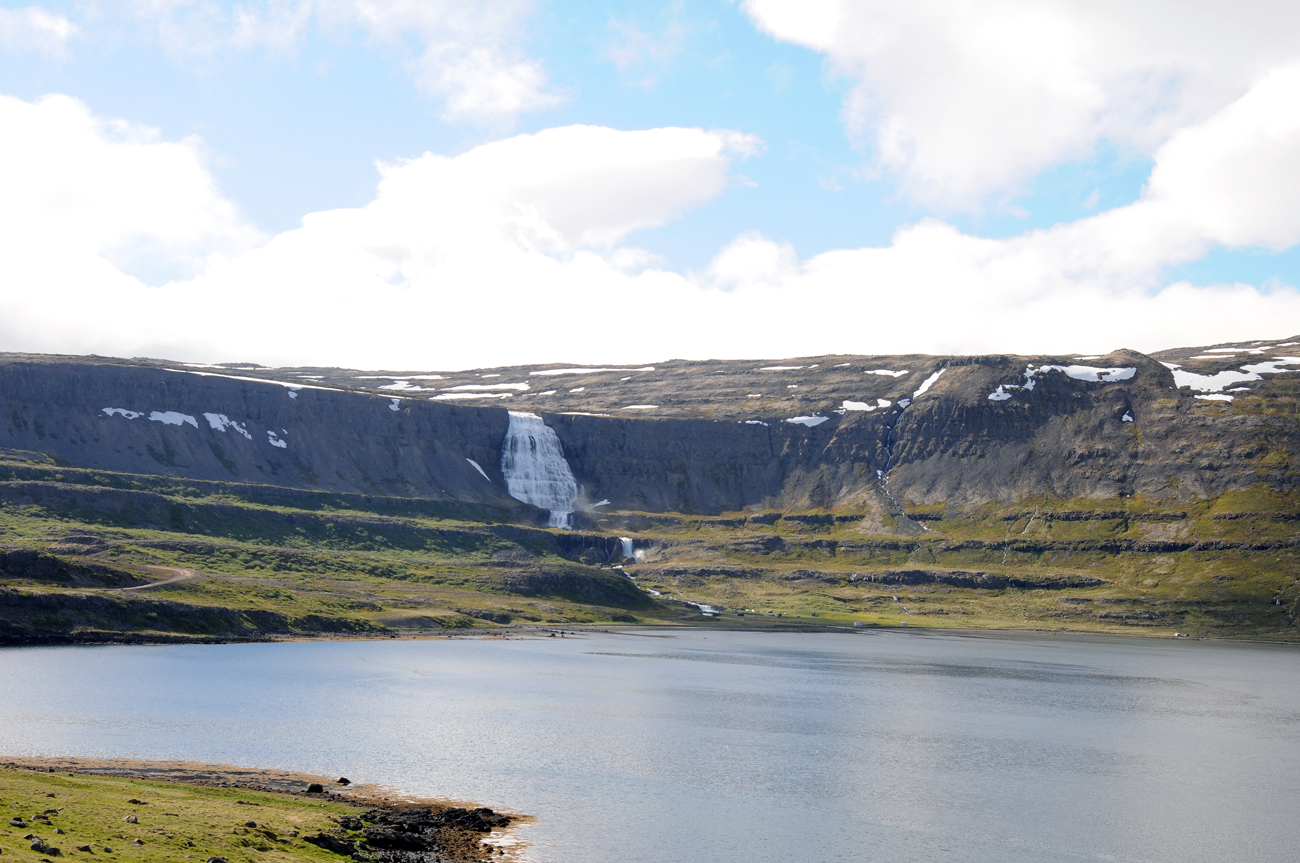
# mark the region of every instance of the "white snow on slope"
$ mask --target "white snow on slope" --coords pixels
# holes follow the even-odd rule
[[[1011,393],[1006,392],[1003,385],[999,385],[995,391],[988,396],[988,400],[999,401],[1003,401],[1011,398]]]
[[[431,397],[431,400],[452,400],[482,398],[493,398],[497,399],[512,398],[514,393],[466,392],[460,393],[444,393]]]
[[[268,442],[273,446],[283,449],[287,448],[287,442],[280,439],[274,431],[268,429],[267,433],[268,437]]]
[[[1246,364],[1241,367],[1243,371],[1268,374],[1290,371],[1297,371],[1295,369],[1282,368],[1278,366],[1296,364],[1300,364],[1300,357],[1276,357],[1272,360],[1254,364]]]
[[[1121,421],[1129,423],[1134,422],[1134,418],[1129,412],[1125,412],[1125,414],[1121,417]]]
[[[805,366],[772,366],[770,367],[764,367],[757,369],[760,371],[785,371],[802,370]]]
[[[876,404],[846,400],[842,402],[841,409],[844,411],[864,411],[869,412],[877,409],[886,408],[891,406],[891,401],[886,399],[877,399]]]
[[[443,391],[447,392],[478,391],[487,391],[506,390],[525,391],[530,389],[529,384],[525,383],[501,383],[497,384],[468,384],[451,387]]]
[[[102,409],[105,414],[110,417],[116,414],[122,416],[128,420],[132,420],[143,416],[143,413],[120,408],[106,407]]]
[[[644,367],[640,368],[571,368],[561,369],[539,370],[532,372],[532,374],[539,375],[554,375],[577,374],[599,373],[608,372],[648,372],[655,371],[656,367]]]
[[[396,398],[393,398],[388,406],[390,410],[396,412],[400,410],[400,399]]]
[[[585,387],[577,387],[570,390],[569,391],[571,394],[585,391]]]
[[[486,479],[491,483],[491,480],[480,465],[479,463],[472,459],[466,458],[466,461],[470,464]]]
[[[639,404],[635,405],[631,405],[620,408],[623,410],[651,410],[656,409],[660,406],[652,404]]]
[[[787,419],[784,421],[792,424],[800,424],[809,427],[814,427],[828,420],[830,417],[816,416],[801,416]]]
[[[211,429],[224,432],[228,429],[232,429],[239,434],[251,441],[253,436],[247,430],[245,426],[237,422],[230,420],[225,414],[205,413],[203,415],[208,422]]]
[[[381,390],[406,391],[426,391],[432,388],[421,387],[413,385],[407,380],[396,380],[394,383],[378,387]]]
[[[1176,368],[1172,372],[1176,385],[1180,388],[1190,388],[1197,391],[1206,392],[1219,392],[1229,385],[1246,381],[1257,381],[1262,379],[1258,374],[1233,370],[1226,370],[1210,375],[1202,375]]]
[[[1036,371],[1040,373],[1049,370],[1059,370],[1074,379],[1089,382],[1113,382],[1132,379],[1137,371],[1136,367],[1101,368],[1088,366],[1074,365],[1067,366],[1053,365],[1039,366]]]
[[[178,426],[187,423],[198,429],[198,425],[196,420],[193,416],[187,415],[174,411],[161,412],[157,411],[152,411],[149,416],[150,421],[161,422],[166,425],[174,425]]]
[[[909,370],[902,370],[896,371],[890,370],[881,369],[877,370],[869,370],[864,373],[884,376],[899,377],[909,374]]]
[[[755,420],[750,420],[744,421],[744,424],[767,426],[769,425],[768,423],[763,421],[754,419]]]
[[[297,382],[287,382],[263,378],[197,371],[189,369],[175,369],[169,368],[164,371],[210,377],[216,377],[240,381],[276,385],[285,387],[291,390],[310,389],[337,392],[341,391],[330,387],[319,386]]]
[[[913,400],[926,393],[930,388],[939,378],[946,369],[940,369],[927,378],[920,387],[920,388],[913,393]]]
[[[1215,393],[1217,394],[1201,395],[1196,395],[1195,398],[1198,399],[1213,401],[1218,401],[1231,402],[1235,397],[1228,395]]]

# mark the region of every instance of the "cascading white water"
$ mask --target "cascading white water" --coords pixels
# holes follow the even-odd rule
[[[620,537],[623,557],[630,559],[635,559],[634,544],[633,539],[626,537]]]
[[[536,414],[510,411],[508,431],[502,446],[501,471],[506,480],[508,494],[516,499],[550,511],[550,527],[571,528],[573,505],[578,493],[577,483],[565,458],[558,436]]]

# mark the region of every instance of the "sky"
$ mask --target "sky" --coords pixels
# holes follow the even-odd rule
[[[1300,332],[1300,3],[1064,0],[692,0],[598,4],[568,0],[90,0],[37,3],[0,0],[0,350],[415,370],[546,362],[641,363],[674,358],[776,358],[837,353],[1098,353],[1277,338]]]

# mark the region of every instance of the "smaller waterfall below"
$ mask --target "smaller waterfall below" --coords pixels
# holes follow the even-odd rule
[[[501,471],[506,480],[508,494],[516,499],[550,511],[549,526],[567,528],[572,527],[572,513],[578,493],[577,483],[565,458],[558,436],[536,414],[510,411],[508,430],[502,446]]]
[[[620,537],[623,558],[635,559],[634,544],[632,539],[627,537]]]

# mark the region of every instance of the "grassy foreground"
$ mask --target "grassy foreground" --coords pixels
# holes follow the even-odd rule
[[[6,817],[0,827],[0,850],[5,860],[36,861],[59,856],[48,850],[32,850],[37,839],[64,856],[136,861],[207,860],[213,856],[233,861],[338,861],[339,856],[304,841],[303,837],[336,828],[331,818],[358,813],[356,804],[231,788],[203,787],[125,778],[40,772],[0,766],[0,809]]]
[[[437,859],[467,863],[510,856],[496,846],[481,841],[487,833],[514,819],[426,801],[418,805],[378,799],[365,789],[347,799],[336,793],[310,793],[198,784],[193,781],[165,781],[140,775],[100,775],[0,764],[0,853],[4,860],[35,861],[80,857],[127,861],[225,861],[229,863],[280,861],[334,861],[349,859],[405,861],[426,859],[409,839],[422,831]],[[414,831],[392,843],[393,834],[375,823],[396,817],[414,824]],[[231,778],[215,767],[198,772],[208,778]],[[475,813],[484,813],[496,827],[473,823]],[[150,772],[155,762],[131,762],[132,767]],[[191,775],[189,770],[162,770],[160,774]],[[262,772],[232,769],[248,778]],[[292,780],[286,784],[304,786],[305,782]],[[508,848],[512,842],[496,840]]]

